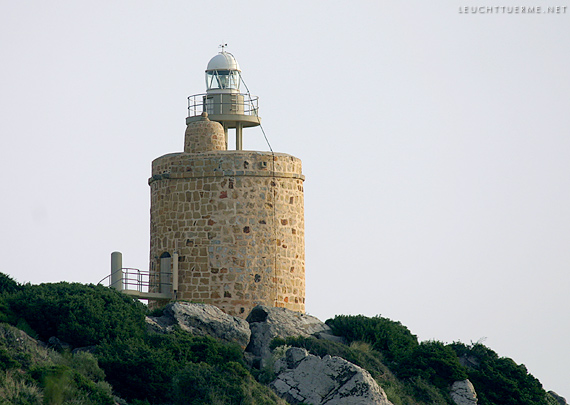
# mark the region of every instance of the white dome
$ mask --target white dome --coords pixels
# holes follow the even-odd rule
[[[212,58],[209,62],[207,66],[207,71],[216,70],[232,70],[241,71],[238,63],[234,56],[228,52],[222,51],[217,55]]]

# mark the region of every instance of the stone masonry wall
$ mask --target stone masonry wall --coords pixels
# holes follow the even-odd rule
[[[200,120],[192,123],[192,125],[188,125],[185,134],[184,153],[199,153],[220,150],[227,150],[224,129],[218,122],[208,120],[208,114],[204,112]]]
[[[178,153],[165,155],[153,161],[150,183],[151,191],[151,234],[150,271],[159,272],[161,254],[179,252],[179,288],[177,298],[216,305],[231,315],[246,317],[254,305],[278,306],[301,312],[305,309],[304,205],[301,160],[287,154],[245,151],[214,151],[202,153]]]

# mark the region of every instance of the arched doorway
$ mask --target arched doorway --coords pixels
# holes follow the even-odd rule
[[[159,279],[159,293],[168,293],[170,292],[172,269],[172,260],[171,255],[167,252],[165,252],[160,255],[159,273],[160,274]]]

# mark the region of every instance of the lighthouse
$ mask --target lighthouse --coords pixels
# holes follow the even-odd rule
[[[174,299],[214,305],[229,314],[245,318],[255,305],[282,307],[301,312],[305,311],[305,266],[303,177],[301,160],[285,153],[244,150],[244,133],[261,124],[257,97],[241,90],[243,77],[235,56],[223,49],[209,61],[205,72],[206,92],[189,96],[183,152],[170,153],[153,160],[150,180],[151,204],[150,257],[151,293],[171,295]],[[231,129],[236,134],[235,150],[228,150],[228,137]]]

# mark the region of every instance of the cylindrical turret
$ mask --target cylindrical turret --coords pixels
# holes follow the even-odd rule
[[[226,145],[224,131],[222,125],[214,121],[210,121],[206,112],[203,112],[199,121],[194,121],[187,125],[185,137],[184,153],[199,153],[220,150],[218,151],[227,150]]]

